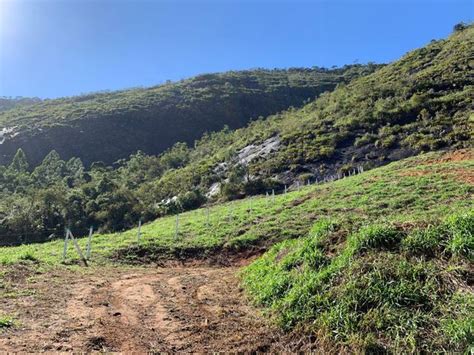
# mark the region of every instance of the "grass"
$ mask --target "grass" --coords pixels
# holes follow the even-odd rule
[[[175,236],[175,216],[165,217],[142,226],[140,247],[137,247],[137,229],[111,234],[97,234],[93,236],[92,249],[92,263],[109,263],[118,253],[125,260],[135,261],[145,254],[173,255],[190,252],[205,254],[223,249],[239,250],[258,245],[270,245],[283,240],[305,236],[316,221],[326,216],[342,221],[350,229],[356,229],[370,221],[392,222],[431,221],[456,211],[469,209],[472,205],[471,200],[474,189],[472,184],[459,178],[459,171],[472,172],[474,160],[440,161],[440,153],[431,153],[390,164],[384,167],[330,183],[309,186],[297,191],[275,196],[274,200],[263,196],[217,205],[210,208],[208,224],[206,208],[180,214],[179,219],[179,235]],[[44,243],[0,248],[0,264],[12,264],[24,260],[30,260],[39,264],[54,265],[62,262],[63,240],[57,240]],[[70,242],[67,259],[78,264],[78,256]],[[464,246],[461,235],[454,239],[450,247],[454,250]],[[87,238],[79,238],[79,245],[85,251]],[[467,246],[472,250],[472,243]]]
[[[14,323],[14,321],[12,317],[4,315],[0,315],[0,331],[3,329],[13,327]]]
[[[242,284],[253,301],[261,306],[281,327],[315,333],[322,348],[362,352],[462,352],[472,350],[474,322],[473,272],[474,212],[472,203],[474,163],[471,150],[461,159],[448,159],[449,154],[431,153],[408,159],[330,183],[309,186],[296,191],[268,198],[262,196],[210,207],[209,221],[206,208],[184,213],[179,216],[179,235],[175,235],[176,216],[166,217],[142,226],[140,246],[137,242],[137,229],[113,234],[98,234],[93,236],[91,265],[135,262],[185,255],[201,256],[226,250],[235,251],[261,246],[270,250],[242,272]],[[0,263],[5,268],[13,268],[19,263],[28,263],[38,269],[57,267],[62,262],[63,240],[55,240],[46,243],[0,248]],[[71,244],[67,253],[68,267],[84,271]],[[79,238],[78,243],[85,251],[87,238]]]
[[[472,276],[472,241],[474,237],[474,209],[470,212],[452,215],[437,225],[409,228],[395,224],[369,224],[354,232],[348,232],[343,224],[326,220],[317,221],[306,238],[285,241],[276,245],[267,253],[243,271],[243,284],[255,303],[263,306],[270,311],[279,325],[287,329],[301,326],[312,332],[317,332],[321,339],[341,347],[363,352],[374,351],[406,352],[425,351],[467,351],[472,347],[474,339],[474,297],[468,281]],[[336,246],[340,246],[337,251],[332,250]]]

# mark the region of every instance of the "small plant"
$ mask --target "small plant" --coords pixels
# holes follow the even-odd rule
[[[28,251],[19,257],[19,259],[24,261],[39,262],[39,261],[34,255],[31,251]]]
[[[13,318],[9,316],[4,316],[0,315],[0,330],[3,329],[12,327],[14,324]]]

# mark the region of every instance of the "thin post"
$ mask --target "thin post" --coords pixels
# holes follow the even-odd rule
[[[206,211],[206,221],[208,228],[210,225],[210,210],[209,206],[207,206]]]
[[[229,205],[228,212],[228,218],[230,221],[233,217],[233,211],[234,203],[232,200]]]
[[[273,188],[272,190],[272,203],[276,202],[275,201],[275,192]]]
[[[65,234],[66,234],[65,237],[63,253],[63,262],[65,262],[66,258],[68,245],[69,233],[69,229],[66,229]]]
[[[68,229],[69,234],[75,248],[78,254],[83,262],[85,266],[89,266],[88,265],[87,261],[82,252],[78,244],[76,239],[74,237],[70,230]]]
[[[91,244],[93,231],[93,227],[91,226],[89,230],[88,243],[87,242],[86,256],[87,260],[90,260],[91,252]]]
[[[287,191],[287,186],[285,183],[284,188],[284,192],[286,195]]]
[[[310,179],[308,179],[307,182],[307,186],[310,186]]]
[[[175,226],[175,239],[179,238],[178,237],[179,231],[179,214],[176,215]]]
[[[138,226],[137,237],[137,241],[138,245],[140,243],[141,235],[141,227],[142,223],[140,218],[139,220]]]

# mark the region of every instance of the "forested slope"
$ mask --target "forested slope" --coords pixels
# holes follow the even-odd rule
[[[242,127],[253,118],[270,115],[293,106],[300,106],[325,91],[333,89],[337,84],[347,82],[353,78],[377,69],[377,65],[363,66],[359,65],[330,70],[316,68],[312,69],[266,70],[261,69],[201,75],[177,82],[170,82],[156,87],[97,93],[51,100],[44,100],[33,105],[21,105],[0,113],[0,132],[5,129],[5,138],[0,147],[0,164],[9,163],[19,147],[27,153],[31,165],[37,165],[53,148],[65,159],[77,156],[87,165],[95,161],[102,161],[108,164],[141,150],[149,154],[159,154],[179,141],[191,144],[205,132],[220,130],[226,125],[232,128]]]
[[[365,170],[426,151],[459,149],[472,146],[474,78],[473,46],[474,26],[468,26],[454,32],[449,38],[433,42],[368,75],[353,79],[349,84],[339,84],[334,91],[326,93],[299,109],[293,109],[252,122],[244,128],[233,130],[228,129],[204,135],[192,148],[183,143],[176,144],[158,157],[138,153],[112,167],[97,163],[88,170],[77,157],[64,162],[63,157],[53,150],[35,170],[28,166],[29,154],[19,150],[11,166],[0,166],[0,233],[22,241],[44,239],[54,231],[62,231],[66,223],[84,231],[92,224],[103,230],[122,230],[135,224],[139,218],[146,221],[168,214],[196,208],[207,202],[230,200],[271,191],[282,192],[285,186],[294,188],[298,185],[336,179],[359,170]],[[99,150],[115,149],[115,145],[102,144]],[[357,72],[366,67],[356,67],[348,70]],[[73,139],[66,135],[64,140]]]

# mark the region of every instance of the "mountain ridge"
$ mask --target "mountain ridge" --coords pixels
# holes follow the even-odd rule
[[[110,164],[139,150],[149,154],[159,154],[179,141],[192,145],[203,133],[220,130],[226,125],[233,129],[244,126],[252,119],[278,112],[292,106],[298,106],[327,90],[331,90],[339,83],[350,81],[354,77],[376,70],[382,65],[354,65],[336,69],[315,68],[311,69],[266,70],[260,69],[199,75],[195,77],[148,88],[92,93],[79,96],[48,100],[24,107],[15,107],[0,113],[0,127],[10,130],[0,147],[0,164],[8,164],[19,147],[27,153],[32,165],[36,166],[53,148],[65,159],[79,157],[87,166],[96,160]]]

